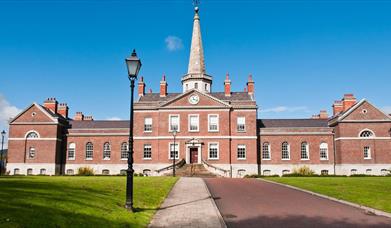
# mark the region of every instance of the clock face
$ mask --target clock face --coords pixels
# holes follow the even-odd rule
[[[189,102],[194,105],[198,104],[200,100],[199,96],[197,95],[193,95],[189,98]]]

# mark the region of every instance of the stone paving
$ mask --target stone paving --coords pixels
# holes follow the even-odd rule
[[[168,227],[173,228],[181,227],[210,228],[226,227],[205,183],[201,178],[190,178],[182,177],[176,184],[161,207],[155,215],[149,227],[154,228]]]

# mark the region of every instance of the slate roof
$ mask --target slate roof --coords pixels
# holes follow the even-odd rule
[[[220,100],[225,101],[252,101],[252,97],[246,92],[233,92],[230,97],[225,96],[225,92],[217,92],[208,94]],[[168,93],[166,97],[160,97],[160,93],[146,93],[144,96],[140,97],[139,102],[163,102],[168,101],[182,94],[183,93]]]
[[[326,119],[259,119],[258,122],[258,126],[261,128],[285,128],[304,127],[328,127],[328,120]]]
[[[98,129],[117,128],[129,128],[129,120],[114,121],[104,120],[95,120],[93,121],[70,121],[71,129]]]

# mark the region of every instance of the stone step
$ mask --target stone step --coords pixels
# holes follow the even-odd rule
[[[211,177],[216,177],[216,175],[210,172],[201,164],[187,164],[185,165],[179,169],[176,170],[176,175],[182,177],[202,177],[206,178]]]

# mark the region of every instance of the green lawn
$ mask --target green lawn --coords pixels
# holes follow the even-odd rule
[[[267,180],[271,180],[277,182],[286,184],[308,190],[336,198],[356,203],[362,205],[374,208],[388,212],[391,212],[391,177],[279,177],[274,178],[267,178]]]
[[[93,227],[97,228],[104,227],[146,227],[149,223],[152,217],[167,195],[175,183],[177,179],[168,177],[136,177],[134,180],[134,194],[136,213],[129,213],[124,207],[125,197],[126,177],[35,177],[0,177],[0,227]]]

